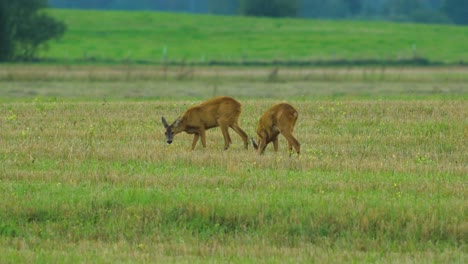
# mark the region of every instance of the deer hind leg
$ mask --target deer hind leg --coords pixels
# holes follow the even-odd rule
[[[289,152],[291,153],[292,151],[292,147],[294,147],[296,151],[297,154],[300,154],[300,144],[297,140],[292,134],[291,132],[286,132],[282,135],[287,139],[289,148]]]
[[[271,141],[273,141],[274,151],[277,152],[278,150],[278,136],[277,136]]]
[[[238,134],[239,134],[242,139],[243,140],[245,149],[248,149],[248,138],[247,134],[243,131],[237,123],[235,123],[230,127]]]

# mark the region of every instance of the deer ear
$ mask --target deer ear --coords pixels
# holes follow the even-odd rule
[[[164,126],[166,128],[169,126],[168,123],[167,123],[165,118],[163,116],[161,119]]]

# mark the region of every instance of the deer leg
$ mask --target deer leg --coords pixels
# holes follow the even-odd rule
[[[198,133],[195,133],[193,139],[192,146],[192,150],[196,149],[195,148],[195,146],[196,146],[200,136],[199,135]]]
[[[297,154],[300,154],[300,144],[297,140],[292,134],[293,133],[287,132],[288,133],[283,133],[283,136],[287,139],[289,146],[290,153],[292,151],[292,147],[294,147],[296,151]]]
[[[240,135],[244,143],[245,150],[246,149],[248,149],[248,138],[247,134],[243,131],[237,123],[234,123],[231,127],[236,133]]]
[[[229,125],[229,121],[224,118],[221,118],[217,120],[217,121],[221,129],[223,136],[225,144],[224,146],[224,150],[227,150],[232,142],[231,138],[230,137],[228,129]]]
[[[221,129],[224,139],[225,143],[224,150],[227,150],[232,141],[231,140],[228,130],[228,126],[227,126],[223,124],[224,125],[220,125]]]
[[[200,138],[201,136],[201,141],[204,149],[205,147],[206,149],[206,137],[205,130],[206,129],[202,128],[199,130]]]
[[[278,150],[278,136],[277,136],[271,141],[273,141],[274,151],[277,152]]]
[[[253,137],[251,137],[251,141],[253,146],[255,150],[258,150],[258,146]]]
[[[287,139],[288,147],[288,152],[291,157],[292,151],[293,146],[290,139],[289,138],[285,138]],[[293,135],[291,134],[290,134],[291,136]]]
[[[258,149],[258,153],[261,155],[263,154],[267,145],[266,141],[265,139],[261,139],[259,143]]]

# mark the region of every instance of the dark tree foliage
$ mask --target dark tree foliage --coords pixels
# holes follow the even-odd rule
[[[320,0],[302,0],[301,8],[301,12],[303,16],[313,18],[347,18],[351,15],[357,15],[361,12],[362,6],[362,0],[328,0],[324,1]]]
[[[64,23],[60,22],[40,11],[43,8],[47,6],[47,0],[0,0],[0,61],[15,60],[21,59],[28,60],[33,59],[39,48],[47,41],[53,38],[61,37],[65,31],[65,27]]]
[[[463,25],[468,17],[466,5],[468,0],[268,0],[141,0],[47,0],[52,7],[65,8],[120,10],[153,10],[177,12],[206,13],[233,15],[237,14],[255,16],[284,17],[294,17],[340,19],[371,19],[428,23],[448,23],[455,22]]]
[[[114,10],[151,10],[170,11],[181,12],[204,13],[208,12],[209,9],[207,5],[209,0],[49,0],[50,5],[54,7],[63,8],[93,9]],[[227,2],[232,2],[227,0],[212,1],[211,2],[224,10],[230,7],[229,5],[225,8],[220,6]]]
[[[10,29],[12,24],[10,20],[11,20],[8,16],[8,0],[0,0],[0,61],[4,61],[10,58],[13,48],[13,41],[12,34]]]
[[[394,16],[404,16],[409,14],[415,11],[415,10],[422,9],[423,5],[422,0],[394,0],[390,1],[387,1],[383,6],[383,10],[385,14],[391,17]]]
[[[451,20],[457,24],[467,25],[468,23],[468,0],[446,0],[444,3],[443,9],[447,15]]]
[[[217,14],[232,15],[237,14],[239,10],[239,0],[207,0],[207,6],[209,13]]]
[[[395,21],[403,21],[423,23],[450,23],[450,18],[449,20],[447,16],[440,8],[440,1],[432,0],[387,0],[382,7],[382,13],[383,17]]]
[[[362,0],[349,0],[344,3],[346,3],[349,10],[352,15],[355,15],[360,13],[361,12],[362,4]]]
[[[240,10],[241,14],[249,16],[279,17],[294,17],[298,16],[300,7],[300,0],[242,0]]]

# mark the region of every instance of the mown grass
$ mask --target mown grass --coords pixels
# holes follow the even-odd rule
[[[36,91],[40,94],[23,94],[22,100],[11,96],[0,105],[0,253],[7,262],[292,262],[340,262],[467,262],[466,243],[468,232],[466,219],[467,119],[466,86],[455,81],[439,83],[441,91],[452,85],[460,88],[446,92],[452,96],[426,94],[424,86],[412,81],[414,95],[410,100],[394,97],[384,92],[370,95],[371,100],[365,95],[347,97],[362,85],[399,87],[399,82],[351,82],[350,86],[336,82],[322,82],[321,88],[343,92],[341,97],[328,96],[316,98],[314,92],[299,96],[286,94],[301,82],[282,81],[266,82],[258,80],[250,84],[237,81],[218,83],[217,93],[229,93],[243,102],[240,125],[249,135],[254,136],[257,119],[265,108],[276,102],[287,101],[295,106],[300,114],[295,133],[302,146],[302,155],[289,157],[284,139],[280,138],[280,152],[275,155],[269,147],[264,156],[258,156],[252,149],[244,150],[239,137],[232,131],[233,145],[224,152],[219,128],[207,132],[207,148],[190,151],[191,136],[178,134],[173,145],[165,145],[160,116],[173,120],[188,107],[212,96],[213,88],[206,89],[207,82],[184,80],[134,82],[128,81],[58,81],[53,78],[39,83],[15,79],[2,81],[2,97],[15,87]],[[143,101],[118,96],[125,88],[112,89],[116,85],[151,95]],[[166,89],[173,92],[159,98],[153,94]],[[98,93],[106,86],[112,101]],[[264,87],[265,91],[256,94],[253,88]],[[40,93],[50,88],[59,94]],[[402,98],[410,94],[402,88]],[[273,96],[281,90],[285,94]]]
[[[423,68],[419,67],[398,68],[394,67],[360,67],[338,68],[278,67],[197,67],[193,66],[177,67],[144,66],[132,65],[120,66],[12,65],[1,65],[0,70],[0,101],[6,102],[17,101],[32,102],[41,98],[45,101],[55,101],[63,99],[107,102],[112,101],[121,101],[175,99],[200,99],[218,95],[229,95],[242,98],[289,98],[297,100],[318,100],[381,99],[385,100],[392,99],[410,100],[419,99],[467,99],[468,91],[468,71],[466,67]]]
[[[63,39],[51,42],[48,50],[41,53],[39,57],[70,62],[83,60],[89,62],[126,62],[130,61],[139,62],[159,63],[171,61],[199,63],[217,62],[276,61],[288,62],[348,60],[353,61],[371,60],[384,63],[403,59],[424,58],[432,62],[445,63],[459,63],[468,59],[468,54],[465,45],[468,41],[467,27],[440,25],[403,24],[384,22],[334,21],[294,19],[277,19],[242,17],[178,14],[150,12],[94,11],[65,10],[51,9],[46,12],[65,22],[68,28]]]

